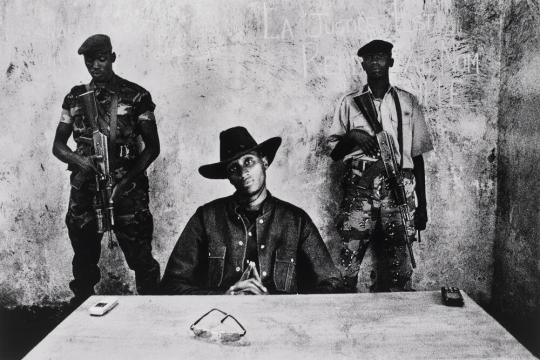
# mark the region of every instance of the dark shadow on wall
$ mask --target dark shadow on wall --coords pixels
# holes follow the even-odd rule
[[[539,265],[540,203],[540,123],[538,116],[540,109],[540,88],[537,84],[539,75],[537,59],[540,53],[540,10],[534,2],[517,1],[511,2],[505,10],[504,25],[502,32],[501,83],[498,126],[498,187],[496,236],[494,248],[494,271],[491,308],[493,316],[537,356],[540,356],[540,269]]]

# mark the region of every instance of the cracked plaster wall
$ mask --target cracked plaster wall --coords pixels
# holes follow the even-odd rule
[[[283,136],[283,143],[269,172],[268,186],[275,195],[307,209],[336,256],[339,242],[332,224],[340,197],[336,167],[325,155],[324,137],[339,97],[366,82],[355,54],[358,47],[376,37],[395,43],[391,82],[416,94],[424,106],[436,150],[425,158],[430,222],[421,243],[414,246],[419,265],[414,277],[415,289],[436,289],[445,282],[461,287],[482,304],[489,301],[492,282],[496,187],[497,100],[499,91],[500,13],[497,2],[456,0],[312,1],[158,1],[28,2],[3,0],[0,4],[0,69],[0,110],[3,115],[0,143],[5,150],[0,162],[0,302],[3,306],[53,303],[68,299],[72,252],[63,221],[67,206],[69,183],[65,166],[52,156],[51,148],[63,98],[72,86],[90,80],[76,49],[87,36],[97,32],[110,34],[117,56],[116,73],[147,88],[153,94],[162,146],[161,155],[148,170],[151,183],[151,207],[155,220],[154,254],[163,268],[179,234],[198,205],[232,192],[230,184],[202,179],[197,172],[198,166],[218,160],[218,131],[234,125],[245,125],[259,142],[271,136]],[[118,250],[111,251],[104,246],[101,259],[102,277],[98,292],[133,293],[133,278]],[[365,270],[360,278],[360,292],[366,276]]]

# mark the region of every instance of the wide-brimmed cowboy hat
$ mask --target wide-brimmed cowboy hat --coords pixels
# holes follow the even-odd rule
[[[268,165],[271,164],[282,141],[281,137],[273,137],[265,141],[258,144],[244,127],[234,127],[229,129],[225,130],[220,133],[220,162],[201,166],[198,171],[202,176],[211,179],[223,179],[227,178],[226,165],[230,162],[239,158],[244,155],[253,151],[258,152],[261,156],[265,156],[268,161]]]

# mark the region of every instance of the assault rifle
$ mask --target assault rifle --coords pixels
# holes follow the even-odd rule
[[[400,211],[400,215],[402,227],[402,235],[406,244],[413,269],[417,267],[408,233],[407,228],[411,220],[410,213],[408,207],[402,172],[396,160],[396,147],[392,137],[387,132],[382,129],[382,126],[377,119],[377,112],[374,105],[371,93],[367,92],[365,88],[363,93],[353,99],[356,104],[376,134],[376,138],[379,146],[380,155],[386,175],[388,187],[394,194],[396,204]],[[403,142],[402,127],[402,116],[399,98],[394,88],[390,88],[390,92],[396,106],[396,111],[398,118],[398,139],[400,147],[401,163],[403,163],[403,151],[402,146]]]
[[[411,219],[404,185],[402,172],[400,170],[397,163],[395,153],[395,147],[393,139],[386,131],[381,131],[376,134],[377,141],[379,145],[381,159],[385,170],[388,187],[393,191],[396,204],[400,211],[401,223],[403,227],[403,235],[405,243],[407,247],[413,269],[417,267],[408,233],[407,228],[412,219]]]
[[[90,90],[78,96],[82,102],[85,116],[90,122],[93,129],[92,138],[93,152],[92,159],[94,160],[97,171],[95,175],[96,189],[93,206],[96,214],[97,226],[97,231],[99,234],[108,233],[109,241],[109,247],[114,246],[111,232],[114,226],[114,206],[112,198],[113,181],[110,171],[110,166],[107,136],[101,132],[98,124],[100,119],[94,91]]]

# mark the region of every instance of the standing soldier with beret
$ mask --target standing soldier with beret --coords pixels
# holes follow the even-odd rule
[[[433,149],[432,144],[421,106],[415,96],[389,84],[389,70],[394,61],[391,54],[392,44],[381,40],[374,40],[359,49],[358,54],[363,59],[362,66],[367,75],[367,83],[362,90],[347,94],[336,111],[330,142],[333,147],[332,160],[343,160],[347,166],[347,174],[344,180],[344,197],[337,225],[345,244],[342,254],[342,262],[352,280],[356,279],[361,262],[369,245],[373,246],[376,258],[376,268],[371,273],[370,291],[402,291],[411,290],[411,279],[414,262],[407,248],[415,239],[415,230],[424,230],[427,222],[427,211],[423,154]],[[410,222],[403,221],[396,195],[379,158],[379,144],[376,136],[382,129],[394,140],[395,162],[401,172],[404,192],[403,202],[408,205]]]
[[[136,285],[139,294],[150,294],[156,291],[160,276],[159,263],[152,257],[151,246],[153,231],[153,219],[149,210],[148,179],[144,171],[158,156],[160,148],[154,112],[155,105],[152,101],[150,93],[143,88],[116,75],[111,68],[117,56],[113,51],[110,39],[107,35],[98,34],[89,37],[78,50],[78,54],[83,55],[86,67],[92,78],[90,84],[74,86],[64,99],[60,121],[57,128],[52,153],[71,169],[71,191],[66,223],[74,254],[72,263],[74,279],[69,284],[75,295],[71,303],[78,304],[94,293],[94,287],[100,280],[99,260],[103,233],[99,231],[95,208],[96,198],[96,179],[97,169],[93,154],[97,151],[92,140],[94,132],[98,130],[106,136],[112,182],[111,200],[113,204],[114,222],[113,230],[130,268],[135,271]],[[93,92],[99,117],[97,122],[86,114],[81,94]],[[66,144],[71,134],[76,144],[76,150],[72,151]]]

